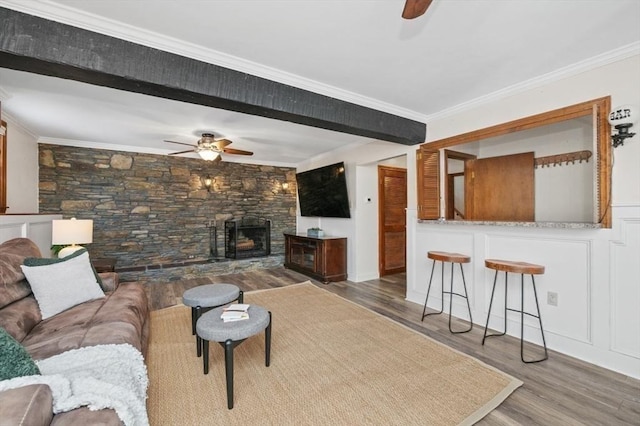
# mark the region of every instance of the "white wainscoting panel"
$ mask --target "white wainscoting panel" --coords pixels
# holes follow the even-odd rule
[[[477,265],[477,261],[474,257],[474,234],[470,232],[447,232],[434,230],[432,226],[427,238],[416,238],[416,274],[415,287],[412,288],[414,301],[419,300],[422,305],[426,296],[433,263],[427,256],[428,251],[436,251],[453,252],[467,255],[471,257],[471,263],[462,264],[470,303],[472,311],[477,304],[475,295],[474,286]],[[441,305],[441,285],[443,278],[445,291],[449,291],[451,280],[451,263],[446,263],[444,269],[444,279],[441,274],[442,266],[441,262],[437,262],[433,277],[433,282],[429,296],[428,306],[433,309],[439,310]],[[468,319],[467,306],[465,300],[454,295],[453,304],[453,314],[464,319]],[[459,267],[457,263],[454,267],[454,291],[463,295],[462,279]],[[445,312],[448,312],[449,295],[445,295],[444,301],[446,305]],[[419,226],[420,230],[425,228]]]
[[[545,266],[545,274],[534,275],[543,325],[546,334],[553,333],[585,343],[591,343],[591,247],[590,240],[551,238],[528,236],[513,236],[488,234],[486,240],[485,258],[490,259],[498,259],[528,262]],[[490,327],[503,327],[504,315],[504,273],[500,272],[498,276]],[[508,307],[519,309],[521,302],[520,297],[521,275],[509,273],[508,278]],[[535,313],[536,307],[530,275],[524,275],[524,308],[526,312]],[[525,339],[541,343],[538,320],[525,315]],[[484,279],[485,313],[488,311],[495,271],[487,269]],[[510,334],[519,335],[520,313],[508,312]],[[558,296],[558,307],[547,304],[547,292],[555,292]]]
[[[615,221],[615,228],[620,230],[620,239],[610,241],[610,260],[611,326],[610,345],[612,350],[621,354],[640,359],[640,260],[637,255],[640,251],[640,218],[622,218]]]
[[[61,219],[62,215],[0,215],[0,243],[14,238],[23,237],[28,238],[35,242],[39,248],[43,257],[51,257],[51,242],[52,220],[57,219]]]

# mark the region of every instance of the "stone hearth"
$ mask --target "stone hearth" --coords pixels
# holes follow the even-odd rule
[[[116,267],[116,271],[119,275],[120,281],[139,281],[151,284],[168,282],[178,280],[200,278],[207,275],[213,276],[230,274],[259,269],[273,268],[283,265],[284,259],[284,255],[273,255],[265,257],[235,260],[223,258],[196,260],[189,260],[182,262],[178,262],[162,264],[153,264],[145,266],[123,267]]]

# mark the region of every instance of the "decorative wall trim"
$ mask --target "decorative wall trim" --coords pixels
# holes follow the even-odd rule
[[[17,215],[0,215],[0,243],[19,237],[31,239],[38,247],[43,257],[51,257],[51,242],[52,220],[57,219],[61,219],[62,215],[15,214]]]
[[[37,139],[36,133],[24,124],[24,123],[5,111],[2,111],[2,119],[8,123],[8,127],[17,127],[23,132],[34,139]]]
[[[583,339],[575,336],[567,335],[545,326],[545,334],[554,334],[578,342],[593,345],[593,307],[591,302],[593,293],[592,266],[592,256],[593,248],[591,239],[539,237],[532,237],[521,235],[509,235],[498,233],[486,233],[485,248],[485,258],[490,258],[495,256],[489,254],[491,242],[492,238],[515,241],[522,244],[523,241],[528,241],[528,244],[523,244],[530,251],[532,242],[538,242],[552,244],[579,244],[585,247],[586,280],[585,309],[584,313],[585,320],[583,332],[586,337]],[[542,291],[540,284],[540,277],[536,281],[536,287],[538,294],[538,301],[541,306],[546,305],[546,292]],[[536,322],[525,321],[525,327],[534,330],[538,329]],[[528,261],[532,263],[542,263],[548,270],[548,265],[530,258],[524,259],[513,259],[518,260]],[[508,318],[509,325],[519,327],[519,317],[516,322]],[[487,314],[490,294],[485,301],[484,313]],[[552,280],[545,270],[545,275],[540,276],[547,280]],[[496,312],[495,315],[502,318],[501,313]],[[568,298],[569,294],[565,292],[564,299]],[[485,278],[488,271],[489,270],[485,270]],[[525,285],[528,279],[525,276]],[[545,314],[543,314],[543,327]],[[575,294],[570,296],[575,298]],[[493,276],[493,272],[489,275]]]
[[[6,101],[12,97],[12,96],[9,92],[5,90],[0,86],[0,101]]]
[[[626,217],[618,218],[614,223],[614,229],[617,230],[615,238],[610,241],[609,250],[610,267],[609,272],[610,312],[611,332],[609,335],[609,346],[611,351],[638,359],[640,359],[640,351],[635,353],[622,346],[621,342],[629,338],[628,337],[619,335],[618,331],[625,322],[621,317],[625,315],[621,312],[620,299],[617,297],[618,289],[626,283],[627,288],[631,282],[633,286],[637,287],[639,277],[622,276],[624,271],[620,271],[622,265],[619,260],[620,250],[634,250],[633,238],[639,239],[640,233],[640,217]],[[637,305],[631,315],[637,317]],[[630,268],[634,267],[627,262],[623,265]],[[639,241],[635,241],[636,248]],[[636,229],[635,233],[630,229]],[[628,295],[628,297],[633,297],[633,295]]]

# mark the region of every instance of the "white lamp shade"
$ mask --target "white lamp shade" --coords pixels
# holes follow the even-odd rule
[[[219,155],[219,153],[212,150],[201,150],[197,152],[201,157],[202,158],[207,161],[212,161],[216,159]]]
[[[93,231],[93,220],[78,220],[74,218],[67,220],[52,220],[52,244],[56,245],[79,244],[83,244],[92,243]]]

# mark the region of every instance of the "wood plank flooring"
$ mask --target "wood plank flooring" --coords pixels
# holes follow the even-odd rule
[[[346,281],[326,285],[290,270],[281,267],[221,276],[204,276],[197,279],[150,284],[146,286],[152,310],[159,309],[181,303],[181,296],[184,290],[199,285],[224,282],[236,284],[244,291],[280,287],[309,280],[319,287],[330,291],[388,317],[457,350],[470,355],[523,381],[524,385],[515,391],[504,403],[477,424],[486,425],[640,425],[640,381],[550,350],[548,361],[536,364],[523,364],[520,359],[519,339],[507,336],[491,339],[481,346],[483,327],[476,324],[470,333],[453,335],[448,331],[447,314],[429,316],[421,323],[422,306],[404,300],[406,280],[405,274],[397,274],[374,280],[357,283]],[[462,328],[467,324],[461,321],[454,321],[453,326]],[[538,347],[525,348],[535,352]]]

